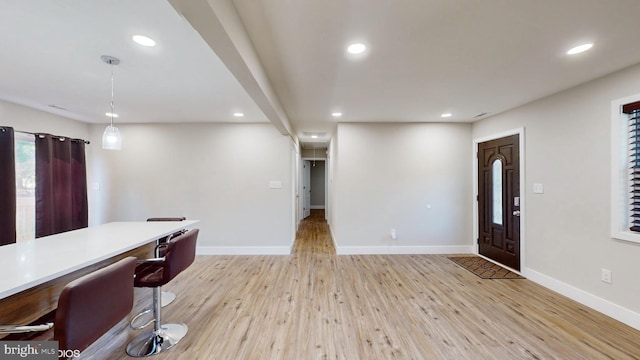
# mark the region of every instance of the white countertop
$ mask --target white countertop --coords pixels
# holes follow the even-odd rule
[[[187,220],[178,222],[116,222],[67,232],[18,243],[0,246],[0,300],[17,293],[80,269],[154,241],[182,229],[194,227],[198,220]]]

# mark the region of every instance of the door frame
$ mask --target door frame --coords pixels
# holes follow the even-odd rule
[[[301,214],[301,218],[302,220],[306,218],[305,213],[306,205],[307,207],[306,200],[306,195],[305,186],[306,184],[305,179],[306,178],[305,174],[307,171],[305,170],[307,165],[309,166],[308,173],[309,171],[309,177],[310,178],[306,179],[309,183],[309,188],[310,188],[311,178],[311,161],[305,158],[303,158],[301,162],[301,181],[300,185],[301,197],[301,210],[300,208]],[[312,189],[309,189],[309,216],[311,212],[311,197],[310,193]]]
[[[299,222],[304,218],[303,211],[304,204],[303,183],[303,172],[304,170],[303,165],[304,161],[325,161],[325,174],[324,178],[325,198],[325,220],[328,220],[329,216],[330,209],[329,204],[329,171],[330,173],[329,164],[330,160],[328,156],[326,157],[322,157],[318,156],[314,157],[300,156],[300,165],[297,174],[299,180],[298,187],[298,194],[297,198],[298,206],[298,218],[299,218],[297,226],[299,226]]]
[[[519,175],[520,197],[520,273],[526,276],[526,258],[525,254],[526,246],[526,205],[525,168],[525,128],[521,127],[503,132],[489,135],[484,137],[473,139],[472,155],[473,173],[473,253],[484,258],[479,252],[478,240],[479,236],[479,228],[478,191],[478,171],[477,154],[478,144],[484,142],[493,140],[517,134],[519,138]]]

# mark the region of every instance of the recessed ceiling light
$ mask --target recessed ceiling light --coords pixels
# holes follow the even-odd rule
[[[118,114],[114,113],[113,114],[109,112],[108,112],[104,114],[107,115],[105,116],[116,118],[118,117]]]
[[[240,112],[237,112],[233,113],[233,116],[236,117],[243,117],[244,115],[244,114]]]
[[[365,45],[361,43],[356,43],[349,45],[347,48],[348,53],[353,54],[359,54],[363,53],[366,49],[366,45]]]
[[[136,35],[132,37],[133,41],[143,46],[152,47],[156,44],[154,40],[148,37],[141,35]]]
[[[317,139],[318,137],[318,135],[312,135],[311,138],[313,139]]]
[[[442,118],[447,118],[452,116],[452,113],[444,113],[442,114],[441,115]]]
[[[569,55],[574,55],[580,53],[581,53],[590,49],[593,47],[593,43],[586,43],[572,48],[566,52]]]
[[[341,117],[342,115],[342,113],[340,112],[333,112],[331,115],[334,117]]]

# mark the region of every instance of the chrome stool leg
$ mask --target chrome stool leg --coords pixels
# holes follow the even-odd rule
[[[140,330],[146,327],[152,323],[155,322],[155,318],[150,318],[152,319],[142,325],[134,325],[138,320],[144,316],[152,312],[151,307],[139,313],[135,316],[133,318],[130,322],[130,327],[134,330]],[[176,298],[175,293],[162,291],[160,297],[160,304],[162,308],[172,303]]]
[[[176,294],[171,292],[165,291],[164,290],[161,294],[161,307],[163,307],[167,306],[173,302],[176,298]],[[160,250],[167,243],[159,243],[156,247],[155,251],[155,255],[157,258],[161,257]],[[172,236],[168,236],[167,241],[169,241],[170,240]]]
[[[136,357],[145,357],[157,354],[167,350],[175,345],[186,335],[188,328],[186,324],[161,324],[161,287],[153,288],[153,295],[154,329],[144,332],[133,339],[127,346],[126,351],[129,356]]]

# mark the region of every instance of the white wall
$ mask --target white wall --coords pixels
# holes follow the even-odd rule
[[[7,102],[0,101],[0,125],[10,126],[17,130],[32,132],[44,132],[89,140],[91,144],[86,147],[89,208],[89,225],[95,225],[113,221],[140,221],[152,216],[183,216],[201,220],[200,251],[216,253],[288,253],[295,236],[294,189],[292,183],[295,179],[296,147],[287,136],[283,136],[269,124],[205,124],[129,125],[117,124],[123,135],[123,151],[109,151],[101,149],[101,137],[105,125],[92,125]],[[282,189],[269,189],[270,180],[282,181]]]
[[[344,124],[338,124],[336,143],[330,147],[335,162],[332,228],[339,253],[405,253],[470,252],[472,248],[472,213],[471,126],[466,124]],[[397,239],[393,241],[389,235],[392,228],[396,229]]]
[[[635,326],[640,328],[640,282],[637,277],[640,272],[640,245],[612,239],[609,234],[610,199],[610,109],[612,100],[640,93],[640,66],[636,66],[476,123],[472,126],[474,139],[525,126],[526,156],[525,162],[526,230],[526,244],[525,253],[527,269],[523,270],[526,276]],[[613,270],[613,281],[610,285],[600,281],[601,268]],[[532,194],[533,183],[543,183],[545,194]],[[621,310],[620,306],[637,314]]]
[[[11,126],[16,130],[37,133],[47,133],[89,140],[90,132],[90,126],[89,124],[26,107],[12,103],[0,100],[0,125]]]
[[[108,170],[92,181],[99,183],[98,206],[107,209],[103,221],[140,221],[153,216],[181,216],[201,220],[199,246],[201,253],[288,253],[294,238],[294,221],[292,172],[295,162],[290,137],[280,135],[271,124],[143,124],[139,125],[119,125],[123,140],[122,151],[103,151],[93,160],[97,163],[105,163]],[[281,181],[281,189],[269,189],[269,181]]]

